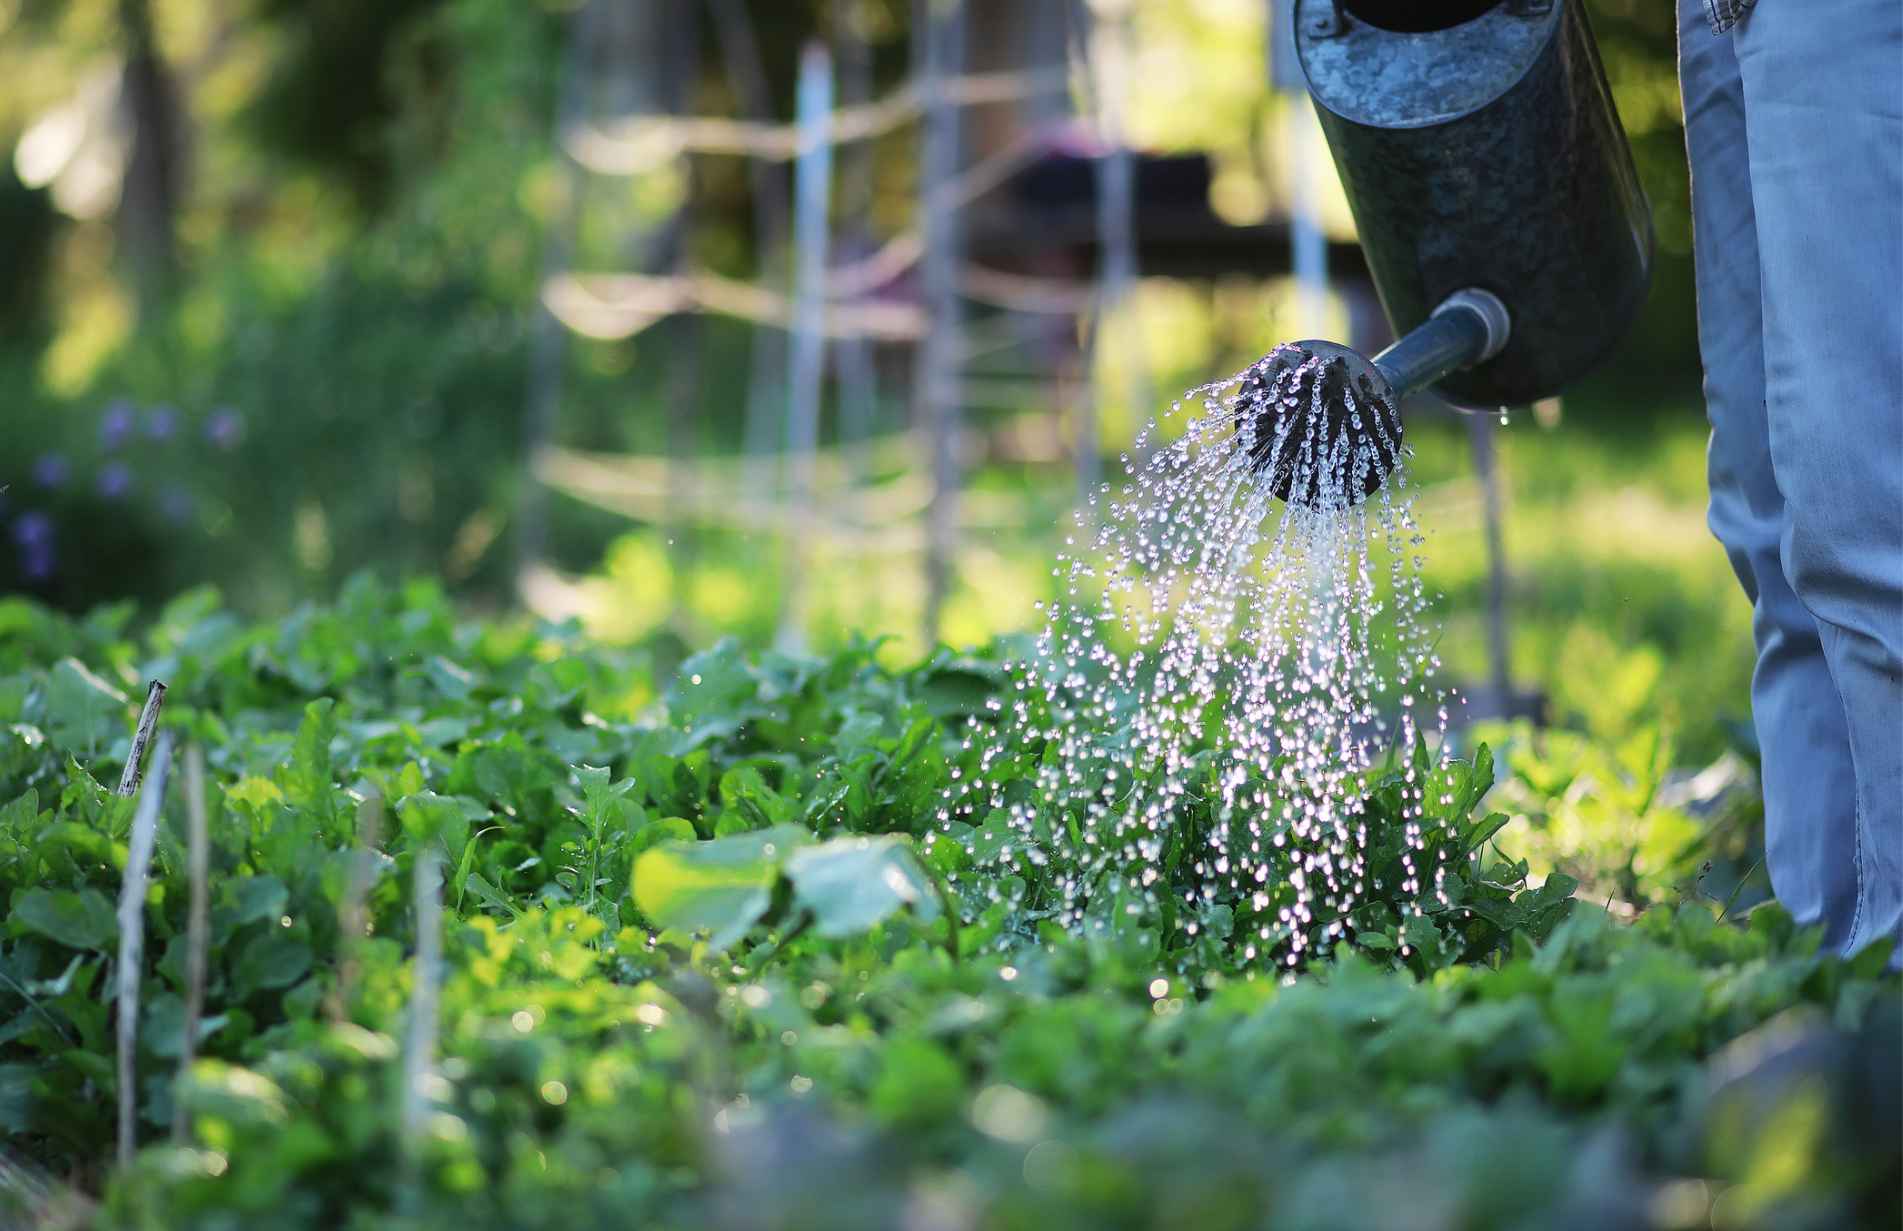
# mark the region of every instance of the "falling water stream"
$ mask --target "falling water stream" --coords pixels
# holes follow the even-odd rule
[[[1446,723],[1412,504],[1394,408],[1355,391],[1322,361],[1285,347],[1234,377],[1192,390],[1140,436],[1123,478],[1106,484],[1083,511],[1057,562],[1058,594],[1030,648],[1009,665],[1011,684],[992,723],[974,723],[967,738],[977,768],[947,790],[940,821],[972,825],[974,856],[997,867],[1001,882],[1042,886],[1050,899],[1024,904],[1071,931],[1167,916],[1192,935],[1213,906],[1249,919],[1246,957],[1295,965],[1335,937],[1370,886],[1368,777],[1390,750]],[[1416,902],[1438,892],[1441,868],[1404,856],[1404,884],[1382,887],[1387,897]],[[1407,770],[1400,817],[1412,852],[1422,851],[1423,783]]]

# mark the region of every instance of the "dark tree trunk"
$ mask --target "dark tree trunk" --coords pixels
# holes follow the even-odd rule
[[[152,29],[149,0],[120,0],[119,15],[127,54],[120,100],[131,122],[133,138],[118,211],[119,254],[135,287],[141,315],[149,315],[169,294],[178,268],[174,226],[184,181],[183,118],[176,85],[157,48]]]

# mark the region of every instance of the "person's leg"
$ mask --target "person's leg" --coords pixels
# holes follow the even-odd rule
[[[1858,901],[1846,917],[1826,903],[1831,930],[1850,950],[1903,929],[1903,5],[1896,0],[1844,0],[1828,6],[1782,2],[1758,4],[1733,33],[1743,92],[1762,287],[1766,414],[1774,471],[1788,511],[1779,553],[1786,578],[1818,625],[1825,658],[1843,705],[1857,793],[1855,833],[1839,836],[1832,816],[1823,857],[1855,870]],[[1841,772],[1833,758],[1809,772],[1821,799],[1835,788],[1824,780]]]
[[[1710,30],[1701,0],[1680,0],[1680,75],[1691,169],[1699,333],[1712,435],[1708,453],[1709,523],[1753,605],[1757,660],[1752,682],[1752,709],[1761,750],[1768,870],[1779,901],[1803,924],[1827,921],[1826,943],[1843,945],[1856,907],[1857,883],[1850,854],[1855,845],[1855,782],[1842,703],[1825,662],[1819,629],[1784,576],[1780,555],[1787,511],[1772,465],[1767,423],[1758,234],[1747,149],[1745,99],[1731,37]]]

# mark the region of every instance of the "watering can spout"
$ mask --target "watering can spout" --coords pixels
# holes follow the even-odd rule
[[[1484,289],[1465,288],[1444,299],[1427,320],[1371,360],[1352,348],[1317,338],[1280,346],[1245,375],[1239,399],[1239,445],[1247,450],[1251,467],[1267,476],[1273,496],[1303,504],[1355,503],[1377,491],[1400,461],[1402,428],[1399,406],[1409,396],[1454,373],[1491,359],[1505,348],[1511,337],[1511,318],[1502,301]]]

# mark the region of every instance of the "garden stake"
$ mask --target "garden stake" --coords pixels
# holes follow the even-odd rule
[[[188,871],[190,891],[186,940],[186,999],[178,1074],[181,1084],[195,1061],[206,986],[209,939],[208,870],[208,824],[205,797],[204,761],[202,749],[195,743],[186,749],[184,781],[188,824]],[[175,1099],[172,1132],[175,1141],[184,1142],[188,1128],[183,1101]]]
[[[162,681],[154,679],[150,682],[147,695],[116,793],[123,797],[132,797],[140,786],[141,768],[147,747],[156,729],[167,688]]]
[[[382,796],[373,789],[358,807],[357,842],[344,895],[338,908],[341,957],[337,979],[327,1002],[327,1012],[334,1022],[344,1021],[360,970],[359,950],[368,924],[366,905],[367,897],[375,878],[376,862],[380,856],[382,805]]]
[[[137,1094],[135,1056],[138,1022],[138,999],[144,947],[143,910],[149,870],[171,757],[171,737],[169,732],[159,737],[151,780],[144,785],[132,826],[126,867],[118,908],[117,1008],[118,1152],[120,1166],[128,1166],[134,1154]],[[155,690],[162,695],[162,686],[155,684]]]
[[[423,842],[415,853],[414,874],[415,922],[417,937],[409,1021],[403,1064],[401,1123],[410,1185],[413,1190],[427,1105],[426,1090],[431,1077],[438,1012],[438,995],[442,978],[441,919],[442,855],[439,842],[432,836]]]

